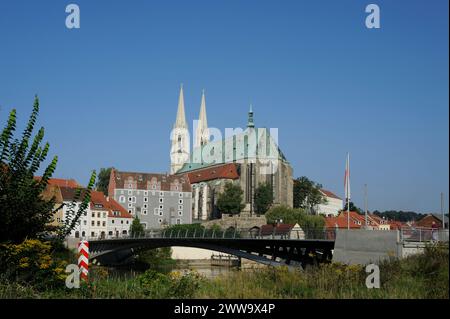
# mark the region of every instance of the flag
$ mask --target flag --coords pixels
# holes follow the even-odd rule
[[[346,165],[344,183],[345,193],[345,197],[348,201],[349,200],[351,195],[350,190],[350,159],[349,154],[348,152],[347,157]]]

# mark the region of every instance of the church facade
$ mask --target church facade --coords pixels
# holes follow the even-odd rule
[[[190,135],[185,116],[184,95],[182,86],[180,91],[177,114],[171,135],[171,174],[182,176],[187,176],[192,188],[192,221],[205,221],[222,217],[216,205],[218,196],[223,191],[226,183],[231,182],[240,186],[244,194],[243,199],[245,207],[241,215],[255,216],[254,196],[256,188],[263,183],[270,185],[273,191],[274,205],[280,205],[293,206],[293,169],[279,148],[276,139],[276,131],[255,127],[252,108],[249,110],[246,128],[232,130],[231,134],[221,139],[211,141],[206,112],[206,101],[204,91],[202,95],[199,118],[194,133],[192,151],[190,147]]]

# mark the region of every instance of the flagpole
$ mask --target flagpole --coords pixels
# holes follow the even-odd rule
[[[347,169],[346,167],[347,173],[347,177],[346,175],[347,180],[346,185],[347,203],[347,228],[349,231],[350,227],[350,210],[349,206],[350,202],[350,189],[349,185],[350,179],[349,175],[350,175],[349,153],[347,155]]]

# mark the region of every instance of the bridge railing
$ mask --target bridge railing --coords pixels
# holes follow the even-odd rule
[[[199,238],[218,239],[263,239],[310,240],[315,240],[319,239],[326,240],[335,240],[335,229],[312,229],[284,231],[284,232],[275,230],[271,231],[265,231],[262,229],[253,229],[229,229],[225,230],[213,229],[192,229],[182,230],[166,229],[150,230],[137,236],[129,235],[121,235],[120,237],[94,238],[85,238],[88,240],[121,239],[138,239],[151,238],[184,239],[195,239]]]

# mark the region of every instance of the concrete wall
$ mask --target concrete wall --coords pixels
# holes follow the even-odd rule
[[[390,258],[391,257],[402,257],[402,249],[398,239],[399,239],[398,231],[360,230],[345,230],[338,229],[336,235],[335,248],[333,254],[333,262],[339,262],[347,264],[362,264],[377,263],[381,260]]]

